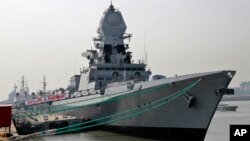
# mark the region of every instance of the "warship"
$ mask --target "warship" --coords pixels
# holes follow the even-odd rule
[[[29,91],[28,82],[25,78],[26,77],[22,76],[20,81],[17,82],[20,82],[20,88],[18,91],[18,87],[15,83],[13,89],[9,95],[9,97],[6,101],[13,106],[18,106],[22,105],[22,104],[25,100],[32,99],[32,96]]]
[[[132,52],[128,51],[130,47],[129,42],[132,35],[126,33],[127,26],[121,12],[111,4],[104,12],[97,30],[98,36],[93,39],[96,50],[91,49],[82,53],[82,56],[89,60],[89,66],[81,70],[77,83],[73,77],[71,91],[65,99],[52,102],[50,112],[59,112],[76,117],[86,117],[98,123],[97,119],[104,118],[108,119],[98,125],[103,125],[102,129],[115,131],[128,134],[150,137],[164,138],[164,140],[204,140],[205,136],[217,107],[223,95],[232,91],[227,88],[236,72],[233,70],[224,70],[169,77],[160,74],[152,75],[151,69],[147,69],[147,64],[143,61],[134,62],[132,58]],[[138,110],[137,114],[127,114],[133,110]],[[73,128],[71,131],[78,130]],[[163,61],[156,63],[165,63]],[[120,114],[122,116],[117,119]]]
[[[91,119],[95,119],[107,116],[137,107],[142,107],[164,97],[168,96],[185,88],[198,80],[201,80],[195,87],[185,92],[183,96],[177,98],[173,101],[159,108],[139,115],[135,117],[116,122],[105,124],[105,129],[109,129],[125,133],[138,134],[142,132],[143,136],[157,134],[158,137],[163,137],[169,139],[177,140],[183,137],[192,140],[204,140],[207,130],[222,96],[229,91],[228,86],[236,72],[231,70],[207,72],[166,78],[164,75],[152,75],[151,70],[147,69],[147,66],[142,60],[135,64],[132,60],[132,52],[128,51],[130,45],[125,41],[133,36],[125,32],[127,27],[122,15],[120,11],[111,4],[109,8],[104,12],[97,30],[98,36],[93,39],[96,50],[88,50],[81,55],[89,60],[89,67],[81,70],[80,80],[77,92],[80,97],[73,98],[51,103],[55,109],[71,107],[83,106],[83,108],[72,109],[69,113],[74,113],[75,116],[85,115]],[[129,96],[139,92],[144,94],[140,94],[129,97]],[[104,103],[113,99],[119,99],[112,102]],[[128,96],[125,98],[118,98],[123,96]],[[97,106],[86,106],[92,104]],[[108,120],[113,120],[113,116]]]

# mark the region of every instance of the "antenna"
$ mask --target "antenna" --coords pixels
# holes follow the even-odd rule
[[[42,83],[43,92],[43,96],[45,96],[47,84],[45,75],[43,75],[43,79],[41,83]]]
[[[115,11],[115,9],[113,5],[113,1],[111,0],[111,4],[109,8],[110,11]]]
[[[21,84],[21,89],[24,89],[25,87],[25,78],[22,74],[21,81],[20,80]]]
[[[22,91],[23,93],[25,90],[25,82],[28,82],[26,81],[25,80],[24,74],[23,76],[22,74],[21,81],[17,81],[21,83],[20,92]]]
[[[25,94],[28,95],[29,93],[28,80],[26,82],[26,89]]]

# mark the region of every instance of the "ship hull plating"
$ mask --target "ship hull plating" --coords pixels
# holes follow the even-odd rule
[[[139,84],[142,88],[132,92],[135,93],[143,93],[133,96],[124,98],[111,102],[84,107],[80,109],[73,109],[67,113],[79,116],[86,116],[91,119],[95,119],[111,115],[138,107],[142,107],[152,102],[177,92],[185,88],[200,79],[201,81],[183,95],[157,108],[134,117],[105,124],[105,127],[113,127],[121,129],[127,133],[130,133],[129,130],[133,131],[140,130],[143,134],[144,130],[146,135],[146,130],[150,131],[154,129],[156,131],[161,130],[160,134],[164,137],[178,140],[180,135],[182,138],[184,133],[186,138],[194,140],[204,140],[205,136],[207,130],[218,105],[223,95],[214,91],[223,88],[227,88],[232,78],[227,73],[235,74],[235,71],[218,71],[220,72],[204,73],[177,77],[164,80],[156,80],[157,85],[150,87],[151,83],[143,85],[143,83]],[[191,97],[195,99],[190,106],[187,97]],[[107,120],[111,121],[116,120],[117,117],[113,117]],[[161,84],[161,89],[156,87]],[[135,88],[140,86],[135,85]],[[103,128],[106,129],[113,129],[111,128]],[[126,95],[132,94],[131,92]]]
[[[195,141],[203,141],[207,131],[207,129],[187,128],[168,128],[146,127],[130,127],[112,126],[105,126],[101,129],[108,131],[119,133],[127,135],[140,137],[144,138],[155,139],[153,140],[172,141],[182,141],[186,140]]]

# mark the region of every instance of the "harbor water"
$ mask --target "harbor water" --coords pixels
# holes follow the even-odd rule
[[[250,101],[226,101],[228,102],[223,102],[223,103],[231,105],[237,105],[239,106],[237,110],[238,111],[232,112],[227,111],[223,112],[217,111],[215,114],[208,131],[206,136],[205,141],[229,141],[229,126],[232,124],[250,124]],[[94,141],[146,141],[151,141],[154,139],[149,139],[130,136],[110,132],[102,131],[92,131],[90,132],[80,133],[74,134],[70,134],[53,136],[49,136],[40,138],[35,138],[27,139],[25,140],[32,141],[71,141],[75,140]]]

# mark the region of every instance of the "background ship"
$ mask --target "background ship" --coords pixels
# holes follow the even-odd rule
[[[223,95],[229,91],[227,88],[236,71],[218,71],[202,73],[171,77],[167,78],[162,75],[152,75],[151,70],[147,69],[146,65],[142,60],[135,64],[132,60],[132,52],[128,51],[129,44],[125,43],[125,39],[130,39],[133,35],[125,33],[127,27],[121,13],[111,4],[109,8],[104,13],[97,31],[98,37],[94,38],[94,43],[97,50],[88,50],[81,55],[89,60],[89,67],[81,71],[79,84],[77,84],[73,77],[72,86],[79,89],[72,89],[67,99],[57,101],[50,103],[50,107],[48,113],[66,113],[72,116],[79,117],[86,117],[92,120],[100,119],[105,117],[106,121],[101,121],[99,125],[104,125],[103,129],[118,131],[125,133],[147,136],[156,136],[160,138],[175,140],[204,140],[209,125],[219,103]],[[128,114],[132,109],[136,109],[136,113]],[[123,113],[121,117],[113,116]],[[163,61],[156,63],[165,63]],[[78,130],[77,128],[70,131]]]
[[[225,103],[220,103],[218,107],[217,108],[218,111],[237,111],[235,110],[239,107],[235,105],[223,104]]]

